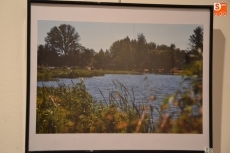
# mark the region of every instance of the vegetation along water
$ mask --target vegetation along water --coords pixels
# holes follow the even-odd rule
[[[201,27],[197,27],[189,38],[190,44],[190,50],[181,50],[173,44],[169,46],[165,45],[157,45],[153,42],[147,43],[144,34],[138,34],[137,39],[130,40],[128,36],[126,38],[115,41],[108,50],[96,52],[92,49],[87,48],[78,43],[80,36],[76,31],[74,27],[70,25],[63,24],[52,28],[45,39],[46,43],[38,45],[37,90],[36,133],[202,133],[203,126],[202,107],[203,103],[202,94],[202,71],[203,30]],[[62,36],[63,40],[59,40],[58,34]],[[64,33],[69,30],[68,38]],[[71,42],[63,42],[64,39],[73,41]]]

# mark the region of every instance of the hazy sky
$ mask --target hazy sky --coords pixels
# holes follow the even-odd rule
[[[140,23],[142,24],[136,23],[117,23],[95,22],[79,22],[59,21],[39,20],[38,23],[38,45],[45,44],[44,38],[47,36],[47,32],[49,32],[52,27],[57,26],[61,24],[69,24],[75,27],[75,29],[78,33],[80,35],[80,39],[79,43],[83,45],[83,46],[87,48],[94,49],[97,53],[101,49],[105,50],[110,48],[111,44],[119,39],[123,39],[128,36],[131,39],[137,39],[137,34],[143,33],[148,43],[153,42],[159,45],[164,44],[166,45],[175,44],[177,48],[180,48],[181,50],[189,48],[188,42],[189,36],[193,34],[194,29],[199,26],[203,27],[202,25],[192,24],[148,24]]]

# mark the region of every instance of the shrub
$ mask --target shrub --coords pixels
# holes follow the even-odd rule
[[[147,117],[147,114],[143,113],[137,109],[133,102],[128,101],[128,99],[123,96],[122,93],[118,93],[120,96],[120,103],[117,103],[113,100],[108,101],[110,102],[94,101],[91,95],[87,92],[83,81],[81,80],[80,82],[71,86],[67,86],[64,84],[62,84],[57,87],[37,87],[37,92],[36,132],[39,133],[123,133],[144,132],[148,132],[148,122],[144,121]],[[141,113],[144,118],[139,118]],[[123,92],[127,92],[124,87]]]

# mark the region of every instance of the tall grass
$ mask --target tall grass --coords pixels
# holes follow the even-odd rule
[[[76,84],[69,85],[61,84],[57,87],[37,87],[37,101],[36,124],[36,132],[39,133],[194,133],[198,134],[203,132],[203,112],[202,107],[203,103],[202,92],[202,76],[199,77],[200,71],[191,72],[196,65],[202,67],[202,62],[202,61],[194,62],[185,72],[190,74],[185,74],[182,83],[189,81],[189,85],[186,89],[186,93],[179,90],[173,94],[165,97],[165,99],[162,103],[160,109],[153,106],[145,101],[136,101],[133,89],[129,91],[123,84],[118,81],[112,80],[116,90],[109,91],[109,100],[105,98],[102,91],[98,89],[104,99],[100,101],[95,101],[92,96],[88,93],[84,84],[83,80]],[[159,117],[157,121],[153,119],[153,114],[157,113]],[[148,98],[154,101],[155,99],[154,95]],[[175,119],[174,117],[176,113],[177,117]],[[200,69],[202,72],[202,68],[198,68]]]
[[[64,84],[62,84],[57,87],[38,87],[37,94],[37,107],[36,132],[39,133],[132,133],[136,132],[147,133],[152,132],[151,118],[146,112],[147,107],[143,105],[144,109],[140,109],[140,106],[137,106],[132,96],[129,92],[120,82],[114,83],[116,85],[120,84],[121,92],[111,92],[109,100],[99,101],[94,101],[91,95],[87,92],[83,81],[76,84],[73,83],[72,86],[67,86]]]
[[[193,54],[193,57],[197,59],[185,68],[185,70],[182,74],[183,79],[182,84],[186,82],[190,85],[186,88],[186,92],[183,93],[179,90],[172,95],[166,97],[161,107],[161,111],[163,115],[163,119],[159,129],[159,132],[166,133],[192,133],[199,134],[203,133],[203,85],[202,81],[203,67],[203,60],[202,51],[200,50],[199,49],[197,54]],[[174,107],[175,109],[175,107],[180,110],[179,112],[175,112],[169,111]],[[174,113],[178,113],[178,117],[173,119]],[[205,102],[208,103],[208,101]]]

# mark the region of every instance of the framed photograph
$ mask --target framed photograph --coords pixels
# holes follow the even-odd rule
[[[212,148],[212,54],[213,6],[141,4],[125,3],[111,3],[28,0],[27,74],[27,111],[26,134],[26,152],[54,152],[97,151],[114,150],[118,151],[125,150],[133,151],[138,150],[156,152],[209,152]]]

